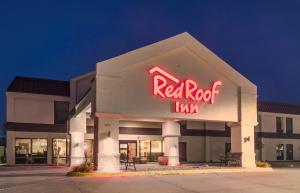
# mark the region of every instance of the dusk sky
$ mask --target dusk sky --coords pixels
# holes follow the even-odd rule
[[[300,88],[298,84],[300,80],[300,1],[219,1],[129,1],[93,1],[27,1],[1,0],[0,6],[0,124],[5,123],[6,105],[5,90],[16,75],[55,79],[68,80],[70,78],[95,69],[95,63],[164,39],[183,32],[188,32],[230,65],[258,86],[258,100],[300,104]]]

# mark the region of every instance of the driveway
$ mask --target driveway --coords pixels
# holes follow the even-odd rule
[[[189,192],[194,193],[199,192],[208,193],[218,193],[222,192],[239,193],[254,193],[258,192],[275,193],[300,192],[300,169],[275,169],[274,172],[258,173],[252,173],[210,174],[173,175],[152,176],[140,177],[116,177],[108,178],[86,177],[82,178],[74,177],[64,177],[64,170],[44,170],[28,171],[0,172],[0,193],[76,193],[133,193],[185,193]]]

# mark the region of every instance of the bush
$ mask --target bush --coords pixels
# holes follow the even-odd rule
[[[271,164],[267,162],[259,161],[257,161],[256,164],[257,167],[267,168],[271,167]]]
[[[89,173],[93,171],[94,169],[93,165],[90,163],[85,163],[87,164],[78,165],[80,166],[75,166],[72,170],[72,172],[85,173]]]

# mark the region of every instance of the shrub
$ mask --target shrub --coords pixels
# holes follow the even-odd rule
[[[271,167],[271,164],[267,162],[259,161],[257,161],[256,164],[257,167],[267,168]]]
[[[92,164],[90,163],[85,163],[87,164],[78,165],[80,166],[75,166],[72,170],[72,172],[84,173],[88,173],[92,172],[94,168]]]

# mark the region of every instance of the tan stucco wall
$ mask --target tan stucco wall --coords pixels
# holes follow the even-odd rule
[[[30,123],[53,124],[54,124],[54,101],[69,101],[69,97],[55,96],[50,95],[32,94],[24,93],[10,92],[6,92],[7,100],[7,122]]]
[[[300,160],[300,139],[293,139],[271,138],[263,138],[262,141],[262,149],[260,150],[256,150],[258,159],[274,161],[277,161],[276,154],[276,145],[279,144],[284,144],[284,154],[285,154],[284,158],[286,161],[286,144],[293,144],[294,158],[294,160]],[[259,112],[258,114],[260,118],[259,117],[260,123],[260,131],[263,132],[276,133],[276,117],[282,117],[282,127],[284,131],[285,134],[286,132],[286,118],[292,118],[293,120],[293,133],[295,134],[299,134],[300,132],[300,116],[298,115],[291,114],[275,113],[263,112]]]
[[[198,136],[181,136],[179,139],[180,142],[186,142],[187,148],[187,161],[194,162],[205,161],[205,143],[204,138],[206,137]]]
[[[293,144],[293,156],[294,160],[300,160],[300,140],[298,139],[269,139],[263,138],[265,139],[262,139],[263,146],[262,151],[262,160],[277,161],[276,154],[276,145],[279,144],[284,144],[284,160],[288,160],[286,158],[286,144]]]
[[[207,155],[207,161],[213,160],[211,161],[215,162],[219,162],[220,156],[225,156],[225,143],[229,143],[231,142],[231,138],[229,137],[207,137],[207,140],[210,142],[206,144],[210,147],[208,151],[211,154]]]
[[[289,114],[275,113],[263,112],[259,112],[258,114],[260,117],[261,122],[260,123],[262,132],[271,132],[275,133],[276,131],[276,117],[282,117],[283,119],[282,125],[284,130],[284,134],[286,131],[286,126],[285,124],[286,118],[292,118],[293,120],[293,133],[300,133],[300,115]]]

